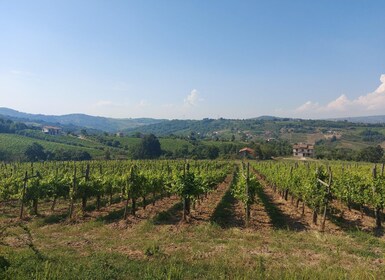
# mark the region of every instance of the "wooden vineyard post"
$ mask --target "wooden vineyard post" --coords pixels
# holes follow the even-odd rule
[[[57,196],[55,191],[55,194],[53,198],[53,201],[51,207],[51,211],[54,212],[57,201]],[[56,167],[55,172],[55,185],[58,177],[58,167]]]
[[[73,215],[74,206],[74,202],[76,193],[76,165],[74,165],[74,170],[72,186],[72,191],[70,199],[70,204],[69,215],[69,219],[72,219]]]
[[[190,197],[189,199],[188,194],[185,193],[183,199],[183,220],[186,221],[187,221],[187,218],[190,214]],[[189,172],[189,163],[188,163],[184,166],[183,175],[184,179],[184,183],[187,183],[186,176]]]
[[[21,219],[23,218],[24,204],[25,197],[27,184],[28,178],[28,173],[26,170],[25,175],[25,176],[23,180],[23,185],[21,201],[21,205],[19,218]]]
[[[376,223],[376,227],[377,229],[381,228],[381,208],[377,205],[375,205],[375,209],[374,211]],[[376,180],[377,178],[377,169],[375,164],[372,171],[373,181],[373,195],[376,196],[377,194]]]
[[[284,197],[285,201],[289,200],[288,199],[289,190],[287,187],[285,190]],[[290,171],[290,177],[292,177],[293,170],[293,166],[291,166]]]
[[[83,191],[82,202],[82,208],[83,214],[86,210],[87,200],[87,193],[88,189],[87,191],[88,186],[84,192]],[[89,180],[90,169],[90,165],[88,163],[86,166],[85,176],[84,176],[86,183],[86,185]]]
[[[325,230],[325,226],[327,211],[328,206],[329,202],[330,194],[331,190],[332,178],[332,172],[330,166],[329,168],[329,180],[327,186],[327,194],[325,204],[323,216],[323,219],[321,227],[321,231],[323,231]]]
[[[249,161],[247,164],[246,185],[246,194],[247,198],[246,203],[246,227],[250,226],[249,225],[250,217],[250,198],[249,181],[250,177],[249,170]]]
[[[129,187],[129,183],[127,179],[126,182],[126,198],[124,212],[123,219],[126,220],[128,215],[128,211],[129,197],[129,193],[128,189]]]
[[[101,203],[101,196],[100,191],[98,191],[97,196],[97,201],[96,203],[97,207],[97,211],[100,211]],[[102,171],[102,165],[99,165],[99,172],[102,177],[103,172]]]

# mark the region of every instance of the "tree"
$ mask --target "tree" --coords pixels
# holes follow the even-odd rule
[[[211,146],[207,147],[207,154],[209,159],[216,159],[219,155],[219,148],[215,146]]]
[[[176,149],[175,152],[175,157],[178,158],[185,158],[189,156],[189,148],[187,144],[183,144],[181,147]]]
[[[111,153],[109,149],[106,149],[104,156],[104,159],[107,160],[111,160]]]
[[[45,160],[47,156],[44,150],[43,146],[35,142],[26,149],[25,154],[26,157],[28,161],[32,161],[33,162],[41,160]]]
[[[162,153],[160,143],[158,139],[155,135],[151,134],[147,135],[145,135],[142,139],[139,145],[131,151],[132,153],[132,157],[138,159],[151,159],[158,158],[161,154]]]
[[[6,161],[8,158],[7,152],[3,150],[0,150],[0,161]]]
[[[383,156],[384,156],[384,152],[383,148],[379,145],[378,145],[375,147],[371,146],[363,149],[360,151],[358,158],[359,160],[364,161],[370,162],[377,163],[381,161]]]

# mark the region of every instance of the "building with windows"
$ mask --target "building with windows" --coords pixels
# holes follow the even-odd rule
[[[297,143],[293,145],[293,156],[298,157],[314,157],[314,145],[310,144],[302,143],[297,144]]]
[[[45,126],[42,128],[42,132],[49,135],[60,135],[61,133],[61,128],[52,126]]]

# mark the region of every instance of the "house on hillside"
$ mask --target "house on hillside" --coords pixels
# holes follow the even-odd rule
[[[314,157],[314,145],[310,144],[302,143],[297,144],[297,143],[293,145],[293,156],[298,157]]]
[[[124,133],[122,132],[117,132],[116,135],[116,137],[124,137]]]
[[[52,126],[45,126],[42,128],[42,132],[45,134],[52,135],[60,135],[62,130],[61,128]]]
[[[240,150],[239,149],[239,154],[243,157],[251,157],[255,158],[256,154],[255,156],[255,151],[253,149],[246,147],[244,148]]]

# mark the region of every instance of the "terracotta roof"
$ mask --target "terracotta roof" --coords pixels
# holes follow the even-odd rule
[[[246,147],[244,148],[240,150],[239,149],[239,153],[246,152],[252,154],[254,154],[255,151],[253,149]]]

